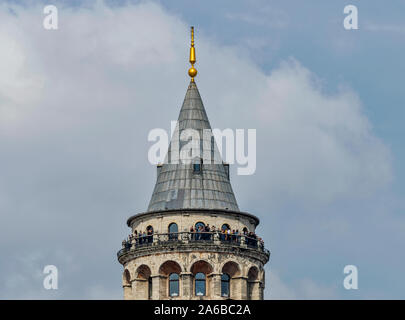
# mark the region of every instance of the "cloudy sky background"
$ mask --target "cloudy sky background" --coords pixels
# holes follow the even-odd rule
[[[404,3],[396,0],[386,4],[381,1],[207,1],[192,5],[187,1],[53,1],[59,10],[59,30],[47,31],[42,27],[44,1],[0,1],[0,299],[122,299],[121,266],[115,257],[122,240],[129,232],[125,220],[131,215],[146,210],[154,185],[155,167],[148,162],[148,132],[154,128],[170,128],[170,121],[177,118],[188,84],[189,25],[195,25],[198,75],[196,80],[212,125],[216,128],[257,128],[257,170],[253,176],[237,176],[234,165],[231,180],[240,208],[262,219],[258,231],[273,254],[267,267],[265,297],[286,299],[341,298],[404,298],[405,195],[404,108],[405,93],[403,89],[405,66],[402,57],[405,47]],[[359,10],[359,30],[348,31],[343,28],[343,7],[355,3]],[[47,291],[42,286],[44,265],[55,264],[59,270],[59,289]],[[343,268],[349,264],[357,265],[359,272],[359,290],[345,290]]]

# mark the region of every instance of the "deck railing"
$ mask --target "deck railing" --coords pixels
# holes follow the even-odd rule
[[[139,248],[144,248],[150,246],[163,245],[173,243],[187,244],[198,243],[219,243],[225,245],[245,247],[258,250],[266,253],[270,252],[264,248],[264,244],[261,240],[241,234],[227,234],[219,232],[178,232],[176,233],[156,233],[148,235],[136,236],[138,237],[132,236],[122,242],[122,248],[118,253],[118,257],[131,250],[135,250]]]

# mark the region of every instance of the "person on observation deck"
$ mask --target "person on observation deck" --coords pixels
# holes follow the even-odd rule
[[[195,231],[192,225],[190,228],[191,240],[195,240]]]
[[[208,223],[205,228],[205,237],[204,235],[205,240],[210,240],[211,237],[210,232],[210,227]]]

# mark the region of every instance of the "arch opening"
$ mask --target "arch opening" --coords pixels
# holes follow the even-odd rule
[[[150,269],[148,266],[143,264],[138,267],[136,271],[136,278],[139,279],[148,280],[151,274],[151,270]]]
[[[199,230],[200,228],[204,229],[205,227],[205,223],[204,223],[200,221],[196,223],[195,226],[195,230]]]
[[[168,260],[161,265],[159,269],[159,275],[161,276],[160,283],[163,293],[169,297],[175,297],[180,296],[180,289],[181,285],[180,280],[180,275],[182,271],[181,267],[176,261]]]
[[[248,299],[251,300],[255,294],[257,297],[257,292],[253,292],[255,291],[259,290],[258,289],[256,282],[256,281],[258,278],[259,271],[257,267],[253,266],[249,269],[248,274],[248,289],[247,287]]]
[[[226,262],[222,268],[222,273],[228,274],[231,278],[236,276],[240,276],[241,273],[239,265],[236,262],[232,261],[228,261],[227,264]]]
[[[194,278],[194,292],[195,296],[205,296],[209,293],[207,289],[209,288],[210,281],[211,280],[207,279],[207,275],[211,274],[213,271],[213,267],[208,262],[203,260],[199,260],[199,261],[194,262],[189,271],[193,274]]]
[[[223,266],[221,272],[222,272],[221,281],[221,296],[226,297],[234,297],[234,298],[238,296],[238,289],[237,280],[233,278],[241,275],[241,270],[238,263],[237,263],[233,261],[227,261]]]
[[[168,228],[169,236],[169,240],[177,240],[178,238],[178,225],[175,223],[171,223]]]
[[[176,262],[171,260],[168,260],[161,265],[159,269],[159,274],[164,276],[168,276],[172,273],[175,273],[180,274],[182,270],[181,269],[180,265]]]
[[[128,269],[125,269],[123,275],[124,285],[131,285],[131,278],[130,273]]]
[[[248,281],[253,281],[257,280],[259,271],[257,267],[253,266],[249,269],[248,274]]]
[[[209,274],[213,272],[213,267],[207,262],[203,260],[199,260],[199,261],[194,262],[190,269],[190,271],[194,276],[198,273],[200,272],[205,274]]]
[[[136,270],[136,279],[135,284],[136,282],[135,290],[137,293],[137,295],[143,299],[151,299],[152,291],[152,285],[151,270],[148,265],[142,264]]]

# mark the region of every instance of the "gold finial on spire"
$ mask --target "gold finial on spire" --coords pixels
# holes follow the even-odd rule
[[[196,57],[194,43],[194,27],[191,27],[191,39],[190,56],[189,61],[191,65],[191,67],[188,71],[189,76],[191,77],[191,81],[194,82],[194,78],[197,74],[197,70],[194,67],[195,62],[196,64]]]

